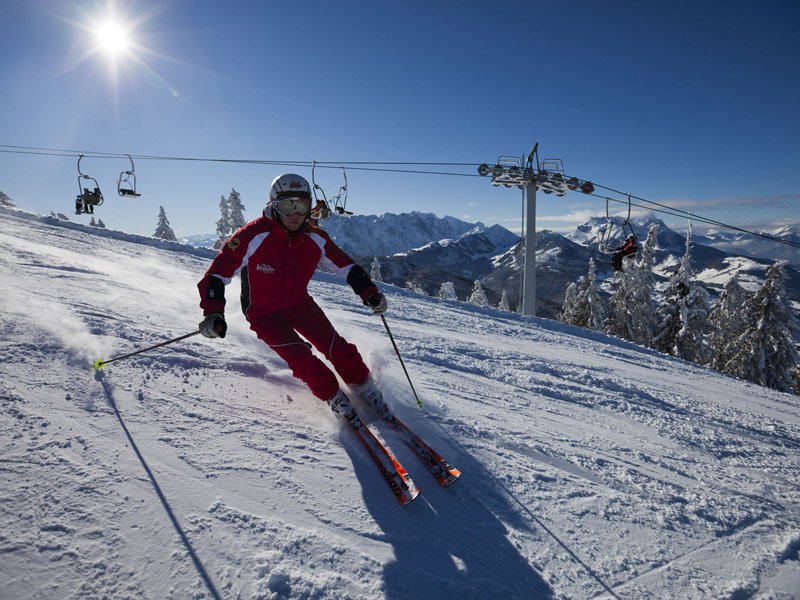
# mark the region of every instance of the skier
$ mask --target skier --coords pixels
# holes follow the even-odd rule
[[[622,269],[622,262],[624,257],[634,254],[638,251],[638,245],[636,240],[634,234],[630,234],[622,246],[618,247],[614,253],[612,259],[613,270],[618,271]]]
[[[375,314],[383,314],[387,308],[386,299],[363,268],[357,264],[332,241],[326,232],[310,223],[311,191],[307,179],[295,174],[283,174],[273,180],[269,193],[269,198],[262,216],[244,225],[227,240],[198,285],[205,319],[199,324],[200,332],[208,338],[225,337],[227,327],[224,316],[225,299],[224,289],[235,274],[241,273],[241,305],[251,329],[287,363],[295,377],[304,382],[315,396],[328,403],[333,412],[349,423],[357,424],[359,420],[349,399],[338,383],[336,376],[311,350],[311,344],[328,359],[346,384],[383,417],[390,412],[357,348],[339,335],[321,309],[307,291],[307,286],[319,262],[346,279],[353,290]]]

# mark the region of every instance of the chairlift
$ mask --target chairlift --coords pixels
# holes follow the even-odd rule
[[[331,213],[331,205],[337,214],[342,215],[352,215],[352,212],[346,210],[346,203],[348,187],[346,172],[344,168],[341,168],[344,179],[344,183],[339,189],[336,195],[331,198],[331,201],[328,200],[322,187],[316,181],[315,175],[316,165],[316,161],[312,161],[312,190],[315,202],[315,206],[311,209],[311,220],[316,223],[319,219],[327,219]]]
[[[344,184],[339,189],[336,195],[331,198],[336,213],[342,215],[352,215],[352,212],[346,210],[346,205],[348,190],[348,184],[346,170],[342,167],[341,169],[344,180]]]
[[[318,225],[319,219],[325,219],[329,218],[331,212],[323,189],[317,184],[315,179],[316,161],[312,162],[312,191],[315,201],[314,205],[311,209],[309,219],[313,225]],[[317,189],[322,197],[320,198],[317,194]]]
[[[606,211],[607,223],[601,234],[599,249],[603,253],[612,255],[612,265],[615,270],[621,270],[623,259],[635,256],[639,250],[638,241],[630,221],[631,208],[632,204],[630,194],[627,198],[628,210],[625,218],[621,223],[611,217],[609,208],[610,198],[606,198]]]
[[[630,223],[631,205],[632,205],[630,196],[628,196],[627,203],[627,216],[621,222],[610,215],[610,204],[611,198],[606,198],[606,214],[607,222],[602,231],[599,246],[600,251],[607,254],[615,252],[622,243],[630,236],[636,237],[632,226]]]
[[[315,205],[311,210],[310,219],[315,226],[320,218],[329,218],[330,213],[329,205],[323,189],[317,184],[315,176],[316,166],[316,161],[312,161],[312,193],[315,201]],[[317,193],[318,189],[321,199]]]
[[[122,171],[119,176],[117,184],[117,190],[119,195],[123,197],[139,197],[142,195],[136,191],[136,179],[134,162],[131,156],[127,155],[131,165],[130,170]]]
[[[81,171],[81,161],[84,156],[80,153],[77,164],[79,193],[76,198],[75,205],[75,214],[79,215],[84,214],[94,214],[94,207],[102,204],[104,199],[96,179]],[[94,182],[93,185],[85,186],[83,180]]]
[[[310,215],[309,219],[313,225],[317,225],[320,218],[321,219],[328,219],[331,213],[329,206],[325,200],[318,200],[315,205],[310,211]]]

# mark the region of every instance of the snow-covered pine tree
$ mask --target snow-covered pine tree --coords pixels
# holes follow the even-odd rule
[[[796,393],[798,384],[797,377],[797,366],[800,361],[800,357],[794,341],[798,334],[798,320],[786,297],[785,284],[785,271],[786,261],[778,261],[767,270],[765,282],[747,304],[746,311],[750,324],[736,342],[736,351],[726,366],[725,371],[738,377],[770,388],[789,393]]]
[[[739,283],[737,274],[734,274],[725,285],[710,314],[710,322],[713,328],[709,343],[714,355],[710,366],[715,369],[724,372],[727,364],[735,353],[737,341],[747,326],[747,320],[744,309],[748,301],[748,293]]]
[[[629,326],[630,317],[628,307],[628,302],[630,278],[625,271],[617,271],[614,275],[612,284],[614,289],[610,301],[609,312],[605,327],[605,332],[611,335],[624,339],[630,339]],[[576,288],[573,294],[577,295],[577,283]]]
[[[606,310],[604,301],[600,295],[596,280],[594,259],[590,257],[588,274],[581,277],[574,290],[574,298],[568,315],[562,314],[562,319],[569,318],[565,322],[584,328],[602,331],[606,320]]]
[[[605,332],[649,347],[652,343],[656,319],[654,295],[655,291],[655,279],[653,272],[656,239],[659,225],[653,224],[649,229],[647,238],[643,246],[639,260],[635,262],[628,261],[624,265],[623,270],[616,273],[614,278],[615,290],[612,297],[605,326]]]
[[[411,281],[406,281],[405,288],[415,293],[420,294],[427,295],[425,291],[418,283]]]
[[[653,272],[655,259],[656,242],[659,229],[658,224],[653,224],[650,228],[639,260],[635,262],[633,272],[634,280],[631,289],[631,323],[635,342],[645,346],[651,346],[655,328],[656,320],[655,288],[656,284],[655,276]]]
[[[89,226],[94,227],[98,226],[97,225],[96,220],[95,222],[94,216],[92,216],[89,223]]]
[[[8,195],[1,191],[0,192],[0,206],[10,207],[14,207],[15,205],[11,199]]]
[[[441,284],[441,285],[436,297],[442,299],[454,300],[458,300],[457,295],[454,288],[454,284],[451,282],[445,282]]]
[[[600,289],[597,283],[595,262],[593,256],[589,261],[589,270],[587,276],[588,280],[588,284],[585,295],[586,301],[589,305],[589,319],[587,327],[598,331],[603,331],[607,315],[607,310],[606,303],[600,293]]]
[[[709,321],[710,306],[708,292],[694,280],[690,264],[692,228],[690,223],[686,236],[685,252],[681,259],[680,266],[670,279],[665,295],[665,301],[656,313],[659,320],[658,333],[653,342],[654,348],[682,359],[700,364],[707,364],[712,360],[713,354],[707,340],[712,331],[712,326]]]
[[[798,363],[792,371],[793,385],[792,389],[794,394],[800,396],[800,363]]]
[[[99,228],[106,228],[106,226],[102,220],[103,219],[98,219],[97,226]]]
[[[232,231],[231,228],[229,207],[228,200],[223,196],[220,197],[219,207],[221,215],[220,219],[216,223],[216,232],[218,236],[217,240],[214,242],[213,247],[215,250],[219,250],[229,237]]]
[[[163,206],[160,206],[157,227],[152,237],[153,237],[170,241],[177,241],[175,234],[171,228],[164,209]]]
[[[230,230],[230,234],[234,233],[240,228],[246,224],[244,213],[245,208],[241,201],[241,194],[232,188],[231,192],[228,198],[228,210]]]
[[[567,287],[565,291],[565,295],[561,311],[559,317],[562,322],[572,325],[576,325],[577,323],[576,309],[579,284],[578,282],[571,282]]]
[[[498,309],[506,311],[510,311],[510,307],[506,290],[503,290],[500,301],[498,305]]]
[[[480,280],[476,279],[474,283],[473,290],[468,300],[469,303],[479,306],[485,307],[489,306],[489,303],[482,286]]]
[[[378,256],[374,256],[371,264],[370,275],[371,279],[376,282],[382,281],[381,270],[381,265],[377,257]]]

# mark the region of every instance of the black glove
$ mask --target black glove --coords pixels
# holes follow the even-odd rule
[[[387,303],[386,299],[384,295],[380,293],[370,295],[365,301],[364,304],[368,306],[372,309],[374,314],[381,314],[387,311]]]
[[[223,313],[214,313],[206,316],[199,326],[200,333],[209,338],[224,338],[227,330],[227,325]]]

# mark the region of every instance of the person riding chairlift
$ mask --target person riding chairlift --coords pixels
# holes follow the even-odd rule
[[[622,246],[618,247],[613,255],[612,262],[613,269],[616,271],[622,270],[622,262],[624,257],[634,254],[638,251],[638,245],[634,234],[630,234]]]

